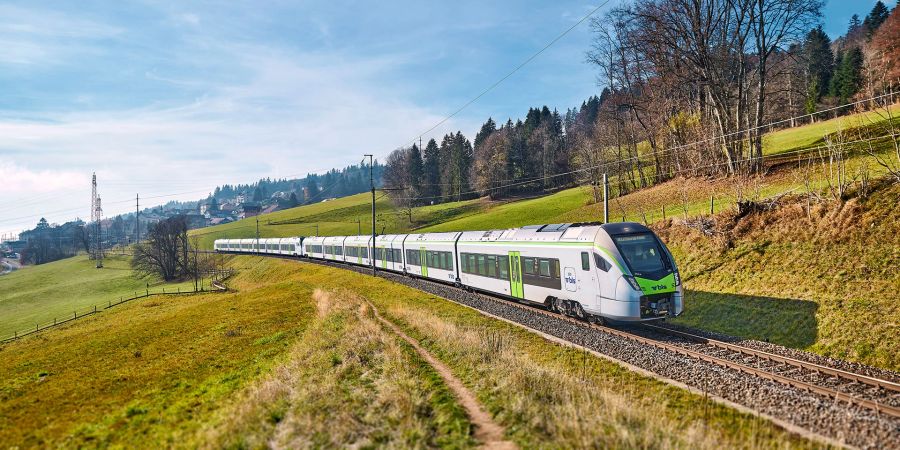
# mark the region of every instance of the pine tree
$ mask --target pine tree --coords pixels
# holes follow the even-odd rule
[[[487,137],[491,134],[496,131],[496,124],[490,116],[489,118],[482,126],[479,132],[475,135],[474,146],[475,148],[479,148]]]
[[[855,47],[846,53],[842,62],[841,73],[842,71],[842,80],[840,92],[841,103],[847,103],[859,91],[862,86],[862,79],[863,57],[862,51],[859,47]]]
[[[435,140],[431,138],[425,148],[423,159],[423,177],[422,192],[428,203],[436,199],[441,193],[441,165],[440,150]]]
[[[815,110],[815,105],[826,91],[829,86],[834,72],[835,58],[831,49],[831,41],[820,25],[808,33],[804,42],[803,51],[806,60],[809,86],[815,86],[815,89],[808,89],[807,108],[809,110],[809,104],[813,104],[813,110]]]
[[[318,197],[319,191],[319,187],[315,176],[311,175],[307,175],[306,184],[307,196],[306,201],[310,202],[314,200]]]
[[[860,19],[858,14],[853,14],[849,22],[849,24],[847,34],[849,35],[855,32],[861,25],[861,19]]]
[[[863,57],[862,52],[859,47],[855,47],[846,52],[839,52],[836,61],[836,66],[835,73],[831,81],[829,91],[829,95],[839,98],[839,103],[843,104],[848,103],[853,96],[858,92],[862,84],[862,73]]]
[[[409,185],[409,189],[407,193],[409,197],[417,197],[421,196],[422,186],[422,180],[424,172],[423,161],[421,152],[417,145],[414,144],[408,153],[407,158],[408,158],[407,165]]]
[[[863,22],[863,26],[865,27],[867,40],[870,40],[873,36],[875,32],[884,22],[888,18],[890,11],[881,0],[876,2],[876,3],[870,13],[866,17]]]

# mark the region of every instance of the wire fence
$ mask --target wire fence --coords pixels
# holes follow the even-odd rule
[[[39,332],[52,328],[86,317],[134,300],[156,296],[168,296],[191,295],[224,292],[229,291],[225,281],[234,274],[233,268],[223,270],[213,270],[202,273],[211,278],[211,287],[207,288],[201,284],[190,290],[183,290],[179,287],[167,291],[165,287],[157,291],[152,291],[149,287],[142,292],[137,291],[130,297],[121,296],[115,300],[110,300],[104,305],[92,305],[85,308],[73,310],[72,315],[68,315],[63,318],[54,318],[52,322],[37,324],[32,328],[16,332],[0,340],[0,344],[8,343]]]

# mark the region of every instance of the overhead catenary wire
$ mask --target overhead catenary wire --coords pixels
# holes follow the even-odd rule
[[[855,101],[814,112],[779,120],[733,132],[702,139],[688,143],[681,144],[656,151],[609,161],[597,165],[555,174],[534,176],[529,178],[503,179],[496,181],[500,183],[515,182],[514,184],[493,187],[489,189],[496,189],[530,183],[551,178],[592,170],[596,170],[614,165],[625,163],[656,155],[662,155],[701,144],[719,140],[729,135],[746,133],[751,130],[766,128],[789,122],[789,121],[814,116],[891,96],[895,93],[888,93]],[[430,199],[445,198],[444,194],[426,197],[410,198],[396,198],[399,200]],[[752,157],[745,160],[734,160],[731,164],[754,161],[758,157]],[[456,194],[460,195],[469,194],[480,192],[480,189]],[[764,155],[762,158],[782,155],[786,153],[780,153],[776,155]],[[816,147],[808,147],[800,150],[808,151]],[[443,183],[442,185],[450,185],[450,183]]]
[[[414,143],[423,136],[433,131],[461,112],[509,78],[544,52],[580,25],[607,4],[611,0],[606,0],[598,6],[594,8],[579,20],[556,37],[539,50],[530,56],[505,75],[499,79],[447,116],[443,118],[434,125],[423,132],[418,134],[409,142]]]
[[[692,172],[700,169],[716,167],[729,164],[728,160],[708,165],[693,167],[663,174],[646,174],[644,178],[655,178],[664,175],[675,175]],[[581,172],[598,169],[610,164],[620,163],[618,160],[590,167],[582,168],[538,178],[538,180],[559,177]],[[776,155],[770,155],[770,157],[780,157],[789,155],[803,153],[823,149],[829,147],[826,145],[810,147],[780,153]],[[841,143],[833,144],[839,147],[893,137],[889,135],[880,136]],[[500,189],[517,186],[534,182],[534,179],[530,179],[498,186],[493,186],[489,189]],[[440,194],[435,196],[415,197],[408,197],[394,198],[397,200],[428,200],[446,197]],[[482,192],[482,190],[472,190],[453,194],[460,197]],[[731,161],[740,163],[752,161],[758,159],[752,156],[747,158]]]

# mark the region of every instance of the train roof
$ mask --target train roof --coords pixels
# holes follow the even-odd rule
[[[535,225],[503,230],[477,231],[463,232],[459,242],[484,242],[501,241],[520,242],[524,241],[541,242],[556,242],[560,241],[577,242],[593,242],[601,226],[599,222],[587,222],[583,223],[570,223]]]
[[[617,235],[647,232],[653,232],[648,228],[641,224],[633,222],[620,222],[618,223],[611,223],[603,224],[602,227],[609,235]]]

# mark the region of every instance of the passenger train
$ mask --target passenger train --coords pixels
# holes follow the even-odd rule
[[[371,236],[296,237],[269,239],[219,239],[213,244],[216,252],[276,254],[366,266],[372,266],[372,257],[378,269],[442,282],[523,302],[542,305],[555,312],[584,319],[622,321],[651,321],[679,315],[683,312],[683,287],[672,255],[658,237],[641,223],[575,223],[540,225],[501,230],[382,235],[376,236],[373,244]]]

